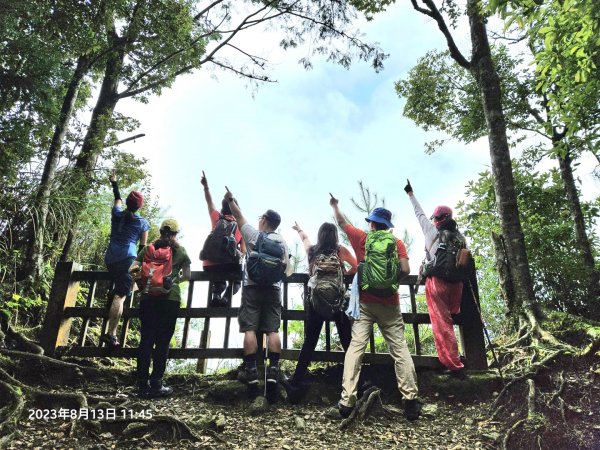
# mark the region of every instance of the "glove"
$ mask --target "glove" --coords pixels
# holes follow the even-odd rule
[[[409,194],[414,191],[413,190],[409,180],[407,178],[407,183],[404,189],[407,194]]]

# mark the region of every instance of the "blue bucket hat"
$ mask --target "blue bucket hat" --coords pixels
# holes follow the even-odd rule
[[[371,213],[365,220],[368,222],[374,221],[375,222],[381,223],[385,225],[390,228],[394,228],[394,226],[390,221],[392,215],[390,211],[384,208],[375,208]]]

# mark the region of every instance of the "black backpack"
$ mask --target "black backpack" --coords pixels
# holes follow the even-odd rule
[[[284,258],[284,248],[283,244],[269,238],[268,235],[273,232],[260,232],[260,233],[253,250],[249,253],[247,261],[247,273],[250,280],[259,285],[272,285],[279,282],[283,279],[285,271]]]
[[[236,264],[240,264],[240,252],[235,238],[235,234],[237,229],[237,222],[234,220],[228,220],[225,216],[220,215],[215,227],[210,233],[206,239],[200,254],[200,259],[222,264],[227,264],[231,263]]]
[[[439,239],[439,244],[434,257],[430,260],[424,262],[421,268],[421,273],[424,277],[435,276],[449,282],[459,282],[468,280],[468,273],[469,263],[471,256],[463,237],[458,231],[440,230],[434,241]]]
[[[311,272],[311,278],[310,282],[311,288],[311,303],[316,312],[324,319],[329,320],[333,318],[336,314],[344,309],[345,305],[345,295],[346,289],[344,283],[342,264],[336,251],[329,254],[319,254],[315,258]]]

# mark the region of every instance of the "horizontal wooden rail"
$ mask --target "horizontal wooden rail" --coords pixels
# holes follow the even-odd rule
[[[56,270],[46,318],[42,330],[42,344],[47,354],[61,353],[81,357],[121,357],[132,358],[137,355],[137,349],[126,345],[128,330],[131,319],[139,318],[139,308],[131,307],[132,299],[128,298],[123,312],[120,338],[124,348],[112,349],[103,347],[90,339],[88,332],[92,324],[101,324],[100,332],[105,332],[108,315],[108,307],[99,307],[95,295],[98,285],[110,286],[110,276],[108,272],[82,271],[77,263],[59,263]],[[178,317],[182,319],[183,333],[181,346],[169,349],[169,358],[187,358],[199,360],[198,366],[205,366],[204,361],[213,358],[226,359],[243,357],[242,348],[229,348],[230,321],[238,317],[240,307],[208,307],[212,282],[242,280],[242,272],[222,273],[194,271],[191,275],[187,298],[183,300],[184,306],[179,310]],[[465,364],[471,369],[487,369],[481,322],[473,301],[468,302],[463,298],[461,314],[454,317],[454,323],[460,327],[462,344],[465,354]],[[307,315],[303,309],[290,309],[290,286],[295,284],[301,287],[300,293],[306,306],[309,275],[304,273],[295,273],[285,279],[282,285],[282,359],[297,360],[301,350],[289,349],[289,321],[304,321]],[[403,319],[413,332],[416,354],[412,356],[416,367],[437,368],[441,367],[439,360],[436,356],[423,355],[419,325],[431,324],[429,314],[417,312],[416,289],[417,276],[412,275],[403,279],[399,284],[408,288],[411,312],[402,313]],[[331,350],[331,324],[326,322],[326,351],[315,351],[313,361],[343,362],[343,352]],[[225,319],[224,340],[221,348],[211,348],[210,341],[212,319]],[[370,340],[370,351],[365,354],[365,363],[392,364],[392,359],[388,353],[376,353],[373,334]],[[200,344],[193,348],[189,342],[192,319],[201,319],[203,323],[200,333]],[[197,299],[198,283],[207,283],[208,295],[203,307],[193,307]],[[80,319],[79,333],[75,340],[68,338],[74,319]],[[87,286],[85,297],[85,306],[75,306],[81,286]],[[347,287],[352,283],[352,276],[345,276]]]

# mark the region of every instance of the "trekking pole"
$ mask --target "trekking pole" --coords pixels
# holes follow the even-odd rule
[[[501,366],[494,350],[487,328],[485,325],[481,311],[480,307],[476,298],[474,289],[470,280],[467,280],[472,296],[473,300],[478,312],[480,320],[482,326],[495,362],[497,366],[500,377],[504,384],[504,380],[503,375],[501,370]]]

